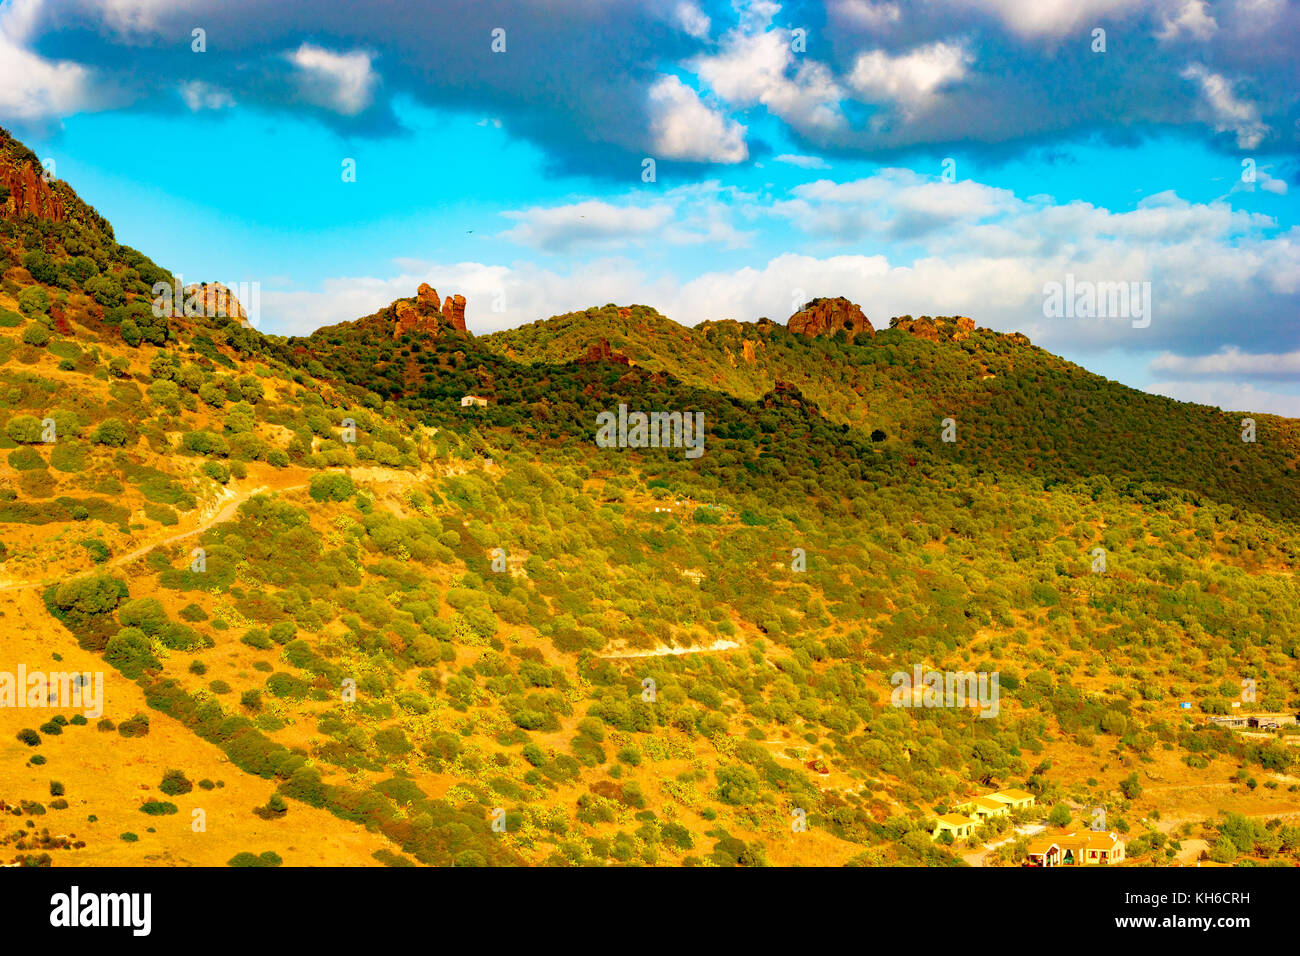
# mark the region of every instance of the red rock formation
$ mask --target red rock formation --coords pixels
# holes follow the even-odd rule
[[[793,333],[811,336],[833,333],[842,329],[851,340],[857,334],[874,335],[874,329],[860,307],[843,297],[815,299],[805,305],[803,309],[791,316],[786,326]]]
[[[611,349],[608,340],[602,338],[598,343],[588,346],[584,356],[576,360],[581,364],[591,364],[601,362],[609,362],[617,364],[630,365],[632,364],[627,356]]]
[[[0,165],[0,184],[7,189],[9,194],[7,202],[0,204],[0,213],[7,218],[19,218],[23,216],[33,216],[61,222],[66,218],[66,207],[63,199],[43,177],[41,170],[29,160],[23,165]]]
[[[466,331],[465,314],[466,298],[459,294],[453,297],[446,297],[441,312],[450,320],[452,327],[460,331]]]
[[[440,307],[438,292],[425,282],[418,287],[415,303],[405,299],[396,301],[393,306],[395,321],[393,338],[398,339],[411,332],[433,332],[448,325],[459,331],[466,331],[464,316],[466,300],[464,295],[448,296]]]
[[[746,339],[742,341],[743,347],[743,355],[746,362],[751,363],[756,362],[756,345],[762,344]]]
[[[975,327],[972,318],[961,316],[922,316],[918,318],[903,316],[890,319],[890,329],[895,328],[931,342],[950,341],[959,342],[969,337]]]

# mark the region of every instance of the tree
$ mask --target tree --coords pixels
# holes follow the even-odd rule
[[[91,441],[96,444],[117,447],[125,446],[128,438],[128,434],[125,424],[118,418],[108,418],[99,423],[91,434]]]
[[[1063,803],[1057,803],[1053,807],[1048,816],[1048,823],[1055,827],[1065,827],[1069,826],[1072,820],[1072,816],[1068,807]]]

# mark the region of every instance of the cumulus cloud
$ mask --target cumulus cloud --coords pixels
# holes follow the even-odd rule
[[[1187,356],[1166,352],[1151,361],[1149,368],[1152,373],[1181,378],[1228,378],[1244,376],[1295,381],[1300,380],[1300,351],[1260,354],[1248,353],[1233,345],[1211,355]]]
[[[1209,120],[1218,132],[1235,132],[1237,145],[1244,149],[1251,149],[1259,145],[1269,131],[1269,127],[1262,122],[1258,108],[1251,102],[1241,99],[1235,94],[1233,83],[1222,75],[1210,71],[1202,64],[1192,63],[1179,74],[1184,78],[1195,83],[1200,88],[1204,109],[1208,112]]]
[[[697,57],[687,64],[718,97],[734,106],[745,107],[761,105],[797,130],[808,131],[836,129],[845,123],[839,104],[844,93],[826,65],[804,54],[796,57],[792,30],[769,27],[768,21],[775,11],[775,4],[764,8],[752,7],[740,26],[726,33],[718,53]]]
[[[604,201],[590,200],[557,207],[540,207],[528,210],[505,212],[505,217],[519,221],[518,225],[502,233],[503,237],[522,245],[549,252],[566,252],[583,246],[596,244],[607,248],[659,235],[674,214],[672,207],[665,204],[639,207],[615,205]]]
[[[287,56],[297,71],[295,79],[299,93],[306,101],[346,116],[354,116],[370,106],[378,78],[372,67],[372,55],[363,51],[337,53],[306,42]]]
[[[710,19],[694,2],[680,2],[676,7],[674,11],[678,24],[689,35],[698,39],[708,38],[711,23]]]
[[[745,127],[708,107],[695,91],[682,82],[680,78],[671,75],[663,77],[650,88],[648,97],[652,132],[652,147],[659,156],[695,162],[736,163],[746,160],[749,154],[745,139]]]
[[[848,79],[849,85],[863,97],[872,102],[886,102],[898,105],[908,117],[930,106],[943,87],[964,77],[974,57],[960,45],[940,42],[895,55],[879,50],[864,52],[858,58]]]
[[[1174,10],[1165,16],[1158,38],[1167,42],[1185,37],[1200,41],[1208,40],[1218,29],[1218,24],[1205,0],[1180,0]]]
[[[381,17],[358,17],[352,2],[317,0],[309,13],[279,0],[11,0],[1,8],[9,26],[0,103],[10,117],[60,117],[84,106],[86,92],[132,97],[140,109],[174,108],[178,78],[200,80],[227,91],[244,109],[295,110],[305,101],[323,107],[316,119],[355,135],[393,135],[402,123],[392,104],[401,96],[423,106],[497,117],[508,134],[536,143],[555,169],[613,177],[612,152],[627,160],[666,144],[694,162],[737,162],[742,112],[759,106],[786,128],[800,154],[881,156],[961,140],[970,151],[1006,154],[1025,144],[1095,133],[1179,130],[1206,138],[1228,131],[1244,149],[1295,143],[1294,112],[1300,69],[1291,42],[1300,28],[1300,6],[1271,0],[1108,0],[940,0],[928,5],[888,0],[827,0],[823,19],[767,0],[715,5],[693,0],[565,0],[558,16],[552,6],[492,0],[442,0],[437,19],[415,0],[392,0]],[[1124,69],[1099,69],[1086,34],[1098,23],[1125,35]],[[198,22],[222,57],[196,58],[181,41]],[[493,27],[509,22],[509,54],[493,57],[486,38]],[[685,135],[679,117],[705,119],[714,147]],[[384,51],[382,84],[371,54],[357,51]]]
[[[179,88],[180,94],[186,105],[191,111],[196,112],[203,110],[218,110],[233,107],[235,103],[233,97],[226,91],[200,80],[193,80],[181,84]]]
[[[1159,382],[1145,386],[1144,391],[1176,399],[1182,401],[1215,406],[1226,412],[1262,412],[1300,419],[1300,395],[1287,394],[1260,389],[1248,383]]]
[[[1150,5],[1146,0],[958,0],[950,6],[972,6],[992,13],[1018,35],[1030,38],[1059,38],[1076,31],[1083,25],[1093,26],[1102,18],[1118,18]]]
[[[0,120],[38,122],[95,107],[99,98],[97,84],[91,70],[68,60],[53,61],[37,55],[26,48],[22,41],[32,31],[39,12],[39,4],[28,0],[0,10]]]

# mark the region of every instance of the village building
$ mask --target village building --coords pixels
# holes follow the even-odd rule
[[[1053,835],[1043,835],[1030,840],[1027,849],[1027,866],[1044,867],[1083,865],[1107,865],[1123,861],[1126,843],[1117,833],[1102,831],[1084,831]]]
[[[461,407],[466,407],[477,406],[481,407],[488,405],[488,400],[484,397],[473,395],[465,395],[460,401]]]
[[[944,831],[952,832],[954,839],[964,839],[973,834],[976,828],[992,818],[1009,816],[1013,811],[1025,809],[1034,806],[1035,798],[1032,794],[1016,789],[1007,789],[984,795],[954,807],[953,812],[940,816],[931,838],[938,839]]]
[[[976,821],[968,817],[954,813],[949,813],[938,817],[935,830],[933,831],[932,838],[937,840],[944,832],[951,832],[955,840],[969,839],[977,825]]]

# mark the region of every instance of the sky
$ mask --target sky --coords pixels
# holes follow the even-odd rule
[[[260,284],[260,329],[290,335],[371,313],[429,281],[442,295],[465,294],[469,329],[480,334],[606,303],[649,305],[684,325],[717,318],[785,320],[811,297],[847,295],[881,328],[895,315],[961,314],[997,331],[1022,331],[1040,346],[1129,386],[1225,408],[1300,416],[1300,3],[1283,0],[827,0],[817,4],[742,0],[425,0],[0,0],[0,121],[114,224],[117,237],[190,281]],[[1052,289],[1118,289],[1133,290],[1132,308],[1053,308]]]

